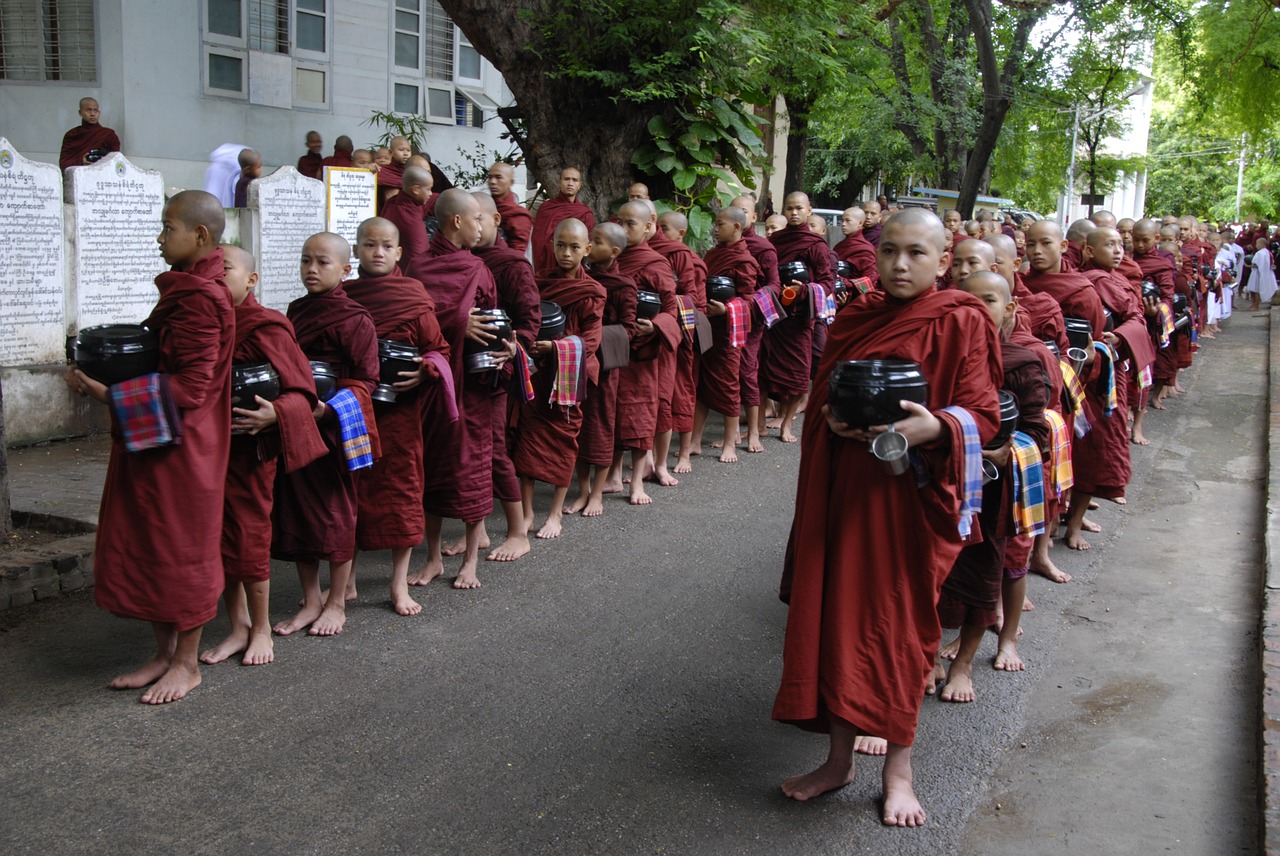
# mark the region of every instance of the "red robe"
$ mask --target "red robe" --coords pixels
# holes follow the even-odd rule
[[[557,268],[553,245],[554,232],[559,223],[566,219],[575,218],[583,222],[589,233],[596,223],[594,214],[590,208],[574,199],[566,199],[563,194],[542,203],[538,208],[533,220],[531,238],[534,271],[540,276],[553,274]]]
[[[224,580],[220,551],[225,482],[230,442],[230,377],[234,332],[233,307],[223,279],[223,252],[216,248],[186,271],[170,270],[155,278],[160,298],[145,324],[159,336],[159,372],[168,375],[170,398],[181,414],[182,444],[135,452],[126,452],[118,423],[112,413],[112,443],[99,514],[94,563],[96,605],[120,617],[173,624],[179,632],[199,627],[215,616]]]
[[[621,448],[644,450],[651,449],[657,429],[661,389],[671,389],[674,383],[675,355],[682,337],[677,318],[676,283],[670,267],[664,258],[646,244],[626,248],[617,259],[618,270],[634,279],[638,291],[657,292],[661,301],[661,310],[653,321],[655,333],[643,341],[634,343],[630,364],[619,369],[618,406],[616,420],[617,445]]]
[[[1063,252],[1061,258],[1061,271],[1065,273],[1068,272],[1075,272],[1079,270],[1083,260],[1081,246],[1069,241],[1066,248]]]
[[[113,130],[99,124],[91,124],[82,120],[80,125],[68,131],[63,137],[59,159],[59,168],[64,170],[72,166],[84,165],[84,158],[92,149],[105,149],[109,152],[119,152],[121,148],[120,140]]]
[[[743,348],[730,346],[727,314],[710,318],[713,334],[713,346],[702,354],[699,368],[698,387],[699,400],[711,410],[723,414],[736,417],[741,410],[740,381],[741,355]],[[713,247],[706,255],[708,274],[712,276],[726,276],[733,279],[738,297],[750,300],[760,276],[759,267],[743,239],[732,244]]]
[[[860,232],[847,236],[834,246],[834,251],[839,259],[848,262],[853,266],[856,277],[866,277],[871,279],[873,287],[878,284],[878,272],[876,264],[876,249]]]
[[[380,214],[383,207],[388,200],[388,194],[402,190],[404,165],[393,162],[380,166],[376,175],[376,189],[378,210]]]
[[[323,177],[323,170],[325,167],[342,168],[352,168],[354,165],[350,153],[335,150],[333,155],[325,158],[321,161],[321,169],[318,177]]]
[[[765,330],[764,318],[753,304],[751,327],[746,346],[742,350],[740,368],[740,387],[743,407],[756,407],[761,403],[759,358]],[[742,237],[760,269],[755,291],[770,289],[775,293],[780,290],[777,253],[770,241],[750,230]]]
[[[1140,256],[1136,254],[1134,258],[1142,271],[1143,279],[1155,282],[1161,292],[1161,300],[1171,307],[1173,296],[1176,290],[1175,277],[1175,265],[1169,254],[1154,250]],[[1153,325],[1152,338],[1156,348],[1156,357],[1153,367],[1153,381],[1158,384],[1171,384],[1175,378],[1178,369],[1176,347],[1172,342],[1169,347],[1159,349],[1159,332]]]
[[[390,221],[397,227],[402,254],[399,265],[402,270],[408,270],[416,266],[427,253],[429,244],[423,211],[423,205],[415,201],[407,194],[402,192],[387,200],[381,209],[380,216]]]
[[[1047,273],[1032,270],[1024,280],[1026,287],[1034,294],[1045,294],[1053,298],[1060,306],[1064,317],[1082,318],[1090,323],[1092,335],[1095,340],[1101,340],[1105,327],[1105,318],[1101,300],[1087,279],[1077,272]]]
[[[781,400],[802,395],[809,391],[812,363],[814,317],[807,309],[795,315],[786,315],[765,333],[762,351],[761,378],[765,390],[770,397]],[[834,280],[827,245],[823,237],[809,230],[807,226],[789,226],[774,233],[771,240],[777,252],[779,265],[798,260],[807,265],[813,283],[820,283],[830,292]],[[808,303],[807,296],[803,295],[797,299]]]
[[[472,374],[464,373],[464,345],[468,314],[472,308],[492,309],[497,307],[496,286],[487,266],[477,256],[453,244],[441,233],[432,240],[429,257],[409,275],[425,283],[435,303],[440,329],[450,348],[450,362],[454,376],[458,422],[449,422],[445,402],[437,397],[427,399],[422,430],[426,454],[423,505],[427,514],[475,523],[485,519],[493,508],[493,483],[490,467],[493,449],[493,398],[490,373]]]
[[[878,223],[874,225],[864,228],[862,234],[874,247],[878,248],[883,228],[883,223]]]
[[[1129,283],[1132,287],[1135,293],[1140,296],[1140,289],[1143,277],[1141,268],[1134,259],[1126,255],[1116,269]]]
[[[957,530],[963,475],[962,440],[951,417],[944,413],[944,432],[937,442],[920,449],[930,482],[919,488],[914,474],[891,476],[863,442],[836,437],[821,418],[805,421],[794,519],[785,558],[781,597],[790,604],[780,685],[772,718],[812,730],[829,731],[831,716],[897,744],[913,743],[925,678],[932,667],[941,634],[936,608],[940,587],[964,544]],[[809,405],[816,414],[827,401],[830,375],[837,361],[854,358],[897,358],[917,361],[930,382],[929,404],[935,413],[948,404],[965,408],[974,417],[982,443],[994,436],[999,421],[997,391],[1002,379],[999,344],[988,312],[975,297],[955,291],[928,291],[911,301],[899,301],[879,291],[865,295],[835,317]]]
[[[697,396],[697,358],[694,345],[694,330],[684,331],[676,354],[674,386],[661,388],[657,433],[668,430],[683,433],[691,431]],[[705,283],[707,274],[706,265],[685,243],[667,238],[660,230],[649,240],[649,246],[665,258],[670,266],[676,279],[676,294],[690,297],[697,311],[706,313]]]
[[[308,152],[301,156],[297,161],[296,168],[299,173],[306,177],[319,180],[322,176],[322,166],[324,158],[321,155]]]
[[[523,254],[528,245],[532,228],[532,218],[527,209],[520,205],[514,192],[509,191],[503,199],[494,198],[494,202],[498,212],[501,216],[500,231],[510,248]]]
[[[333,410],[327,407],[318,424],[329,451],[326,456],[292,473],[278,473],[273,518],[272,557],[294,562],[327,560],[335,565],[352,559],[355,555],[357,514],[356,474],[349,470],[342,449],[341,430]],[[379,370],[375,328],[369,313],[347,295],[344,286],[321,295],[307,295],[290,303],[287,315],[293,325],[300,347],[309,359],[333,365],[341,387],[351,389],[364,404],[376,386]]]
[[[311,412],[318,401],[310,365],[297,343],[292,326],[283,314],[260,305],[251,292],[235,310],[235,341],[232,359],[234,364],[269,362],[279,375],[280,394],[273,403],[279,420],[274,428],[256,435],[232,435],[226,482],[221,546],[223,567],[228,583],[269,580],[272,536],[271,518],[278,458],[283,454],[286,470],[296,470],[328,453]]]
[[[520,476],[564,487],[571,483],[578,452],[578,435],[584,418],[580,405],[561,406],[550,403],[556,372],[556,359],[553,353],[540,359],[534,378],[535,398],[520,408],[513,462]],[[599,363],[596,355],[601,339],[606,289],[580,269],[578,276],[539,276],[537,282],[542,298],[559,304],[566,318],[565,334],[578,336],[583,340],[584,371],[577,381],[588,389],[599,381]]]
[[[588,387],[588,395],[582,406],[583,420],[579,435],[579,460],[598,467],[611,467],[614,454],[619,378],[620,372],[616,369],[606,371],[602,368],[596,382]],[[622,326],[630,340],[635,338],[637,291],[634,279],[620,272],[615,262],[607,270],[591,269],[590,276],[603,286],[606,293],[601,326]]]
[[[440,381],[427,377],[417,389],[398,393],[395,403],[376,401],[374,406],[383,455],[357,482],[358,511],[356,531],[357,546],[364,551],[418,546],[426,531],[422,504],[424,461],[422,422],[424,392],[434,387],[436,396],[441,395]],[[450,352],[436,319],[434,303],[419,281],[399,274],[399,270],[377,278],[360,271],[358,278],[344,285],[351,299],[370,312],[377,337],[413,345],[421,355],[435,350],[447,358]]]

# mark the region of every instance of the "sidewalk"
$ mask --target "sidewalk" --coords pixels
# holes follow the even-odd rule
[[[8,457],[11,503],[14,510],[37,512],[96,524],[110,447],[109,435],[103,434],[9,450]]]

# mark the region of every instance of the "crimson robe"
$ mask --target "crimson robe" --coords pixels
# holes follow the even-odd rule
[[[805,303],[806,309],[795,315],[786,315],[765,333],[762,349],[761,380],[768,395],[779,400],[800,396],[809,391],[812,361],[814,317],[807,308],[808,298],[803,294],[797,299]],[[779,265],[798,260],[807,265],[813,283],[820,283],[830,292],[834,280],[827,245],[823,237],[809,230],[807,225],[789,226],[774,233],[771,240],[777,252]],[[785,287],[790,283],[780,283]]]
[[[172,270],[155,277],[160,298],[145,323],[159,338],[159,372],[168,376],[170,397],[180,414],[182,443],[133,453],[126,451],[118,422],[112,412],[111,448],[101,501],[94,559],[95,601],[99,607],[121,617],[172,624],[179,632],[199,627],[215,616],[224,581],[220,551],[225,483],[230,443],[230,378],[234,331],[233,307],[223,277],[223,252],[217,248],[194,263],[188,271]]]
[[[425,535],[425,519],[422,504],[424,460],[422,433],[423,390],[435,387],[437,396],[443,394],[439,380],[427,376],[418,388],[397,394],[395,403],[376,401],[374,406],[383,455],[357,482],[358,511],[356,530],[357,547],[363,550],[392,549],[417,546]],[[401,275],[398,269],[384,276],[371,276],[361,268],[358,278],[343,285],[351,299],[366,309],[373,320],[377,337],[411,345],[424,355],[435,350],[448,359],[450,348],[441,335],[433,301],[418,280]]]
[[[713,346],[701,355],[698,380],[698,398],[710,410],[734,417],[739,414],[741,408],[740,381],[742,347],[730,347],[728,315],[720,315],[710,319],[713,333]],[[716,246],[709,250],[705,259],[709,275],[730,277],[734,282],[737,296],[748,300],[748,307],[760,276],[759,267],[743,239],[730,244]]]
[[[1175,264],[1170,254],[1154,249],[1143,255],[1135,254],[1134,259],[1140,267],[1144,280],[1155,282],[1161,292],[1161,301],[1171,306],[1176,289],[1175,276]],[[1171,384],[1175,378],[1178,369],[1176,346],[1172,343],[1167,348],[1159,348],[1159,332],[1153,323],[1151,336],[1156,346],[1156,356],[1153,366],[1153,381],[1158,384]]]
[[[553,274],[558,267],[555,257],[553,243],[555,228],[565,219],[576,218],[586,225],[588,232],[596,225],[595,216],[590,208],[574,199],[566,199],[563,194],[542,203],[538,208],[533,220],[531,238],[534,271],[540,276]]]
[[[416,266],[427,253],[429,242],[423,214],[423,205],[412,199],[407,193],[402,192],[387,200],[380,210],[380,216],[390,221],[397,227],[399,234],[399,242],[402,252],[399,265],[402,270],[408,270]]]
[[[860,232],[847,236],[834,247],[834,251],[839,259],[850,263],[854,269],[855,277],[866,277],[871,280],[874,287],[878,284],[878,272],[876,264],[876,248]]]
[[[532,218],[528,210],[520,204],[514,192],[509,191],[507,195],[500,199],[495,197],[494,202],[498,212],[501,216],[500,231],[509,246],[514,250],[523,254],[528,245],[532,228]]]
[[[1024,284],[1033,294],[1045,294],[1053,298],[1060,306],[1064,317],[1081,318],[1089,322],[1093,339],[1101,341],[1105,327],[1105,318],[1101,301],[1087,278],[1075,271],[1056,273],[1032,271],[1024,278]]]
[[[72,166],[84,165],[84,158],[92,149],[105,149],[110,153],[121,151],[121,144],[118,136],[113,130],[99,124],[91,124],[83,120],[80,125],[68,131],[63,137],[59,159],[59,168],[64,170]]]
[[[453,244],[440,232],[432,241],[429,255],[410,275],[426,284],[427,291],[434,300],[441,331],[450,348],[450,362],[454,377],[458,422],[449,421],[446,403],[438,397],[428,398],[423,423],[424,448],[427,452],[424,485],[423,505],[427,514],[475,523],[485,519],[493,508],[493,483],[490,467],[493,451],[493,401],[491,372],[472,374],[464,372],[464,344],[468,317],[472,308],[489,310],[497,307],[496,284],[487,266],[476,255]]]
[[[1063,252],[1061,258],[1061,271],[1065,273],[1078,271],[1083,261],[1081,246],[1069,241],[1066,248]]]
[[[1137,294],[1140,296],[1140,289],[1143,279],[1142,269],[1134,259],[1126,255],[1116,269],[1129,283]]]
[[[598,467],[611,467],[614,454],[619,378],[619,370],[602,368],[595,383],[589,386],[586,400],[582,403],[583,419],[579,435],[579,460]],[[606,293],[601,327],[617,325],[624,329],[629,339],[634,339],[637,301],[637,289],[634,279],[622,273],[615,262],[606,269],[593,268],[589,272],[592,278],[603,286]]]
[[[320,179],[322,175],[322,166],[324,158],[320,155],[307,152],[298,159],[296,166],[297,171],[304,176],[313,179]]]
[[[348,469],[342,446],[340,426],[332,408],[327,407],[318,424],[329,451],[326,456],[292,473],[278,473],[273,518],[272,557],[284,561],[312,562],[324,559],[335,565],[353,559],[356,546],[357,504],[356,474]],[[287,314],[293,325],[299,346],[310,360],[332,364],[341,387],[351,389],[363,403],[369,398],[380,376],[375,327],[368,312],[348,296],[343,285],[323,294],[309,294],[290,303]],[[372,434],[377,425],[369,425]]]
[[[760,353],[765,330],[764,318],[753,303],[751,326],[746,346],[742,350],[739,375],[740,379],[741,400],[744,407],[755,407],[761,404],[760,379]],[[776,294],[780,289],[777,252],[769,240],[757,234],[751,228],[742,238],[759,266],[760,272],[755,291],[770,289]]]
[[[618,406],[616,420],[617,445],[621,448],[644,450],[651,449],[657,431],[661,389],[671,389],[674,383],[676,352],[682,337],[678,322],[675,280],[671,268],[664,258],[646,244],[626,248],[617,259],[618,270],[635,280],[637,291],[657,292],[661,302],[660,313],[653,320],[655,333],[639,342],[633,342],[631,362],[619,370]]]
[[[380,166],[376,175],[376,190],[378,210],[380,214],[384,205],[388,200],[388,195],[402,190],[404,165],[393,162]]]
[[[352,168],[354,165],[350,153],[335,150],[333,155],[325,158],[321,161],[321,168],[318,177],[323,178],[323,170],[325,167],[338,168]]]
[[[964,544],[957,528],[963,481],[962,441],[952,416],[943,413],[944,429],[940,439],[917,450],[930,480],[921,488],[914,473],[891,476],[863,442],[837,437],[822,418],[805,420],[794,519],[786,551],[780,596],[790,604],[783,657],[783,672],[772,718],[811,730],[828,731],[832,715],[863,732],[905,745],[913,743],[925,678],[932,668],[941,633],[936,608],[940,587]],[[830,376],[838,360],[892,357],[916,361],[929,381],[929,407],[936,413],[949,404],[964,407],[973,417],[982,443],[994,437],[999,417],[997,393],[1002,377],[999,345],[989,313],[976,297],[956,291],[928,291],[905,302],[878,291],[863,296],[836,316],[808,406],[816,415],[827,402]]]
[[[872,226],[864,228],[862,234],[874,247],[878,248],[883,228],[883,223],[878,223]]]
[[[233,194],[233,207],[238,208],[247,208],[247,193],[250,182],[254,180],[254,176],[251,176],[242,172],[237,180]]]
[[[668,430],[683,433],[691,431],[697,396],[697,355],[694,345],[694,331],[684,331],[676,355],[674,386],[661,388],[657,433]],[[705,287],[707,272],[704,262],[683,242],[669,239],[659,229],[649,241],[649,246],[665,258],[670,266],[676,279],[676,294],[690,297],[697,311],[705,313],[706,306]]]

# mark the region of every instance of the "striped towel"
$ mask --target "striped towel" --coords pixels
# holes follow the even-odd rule
[[[459,413],[452,369],[447,359],[439,351],[430,351],[422,355],[424,364],[431,364],[435,366],[441,378],[441,391],[450,419],[450,423],[458,422]]]
[[[556,373],[548,403],[569,407],[584,401],[586,384],[582,382],[584,371],[585,348],[583,340],[575,335],[569,335],[555,341]]]
[[[1139,390],[1149,389],[1154,383],[1152,366],[1148,365],[1141,370],[1138,375],[1138,386]]]
[[[741,348],[745,346],[751,323],[750,304],[744,299],[740,297],[733,297],[725,305],[730,348]]]
[[[1095,342],[1094,346],[1102,360],[1101,375],[1098,381],[1097,389],[1103,398],[1105,416],[1110,417],[1114,412],[1118,404],[1115,376],[1114,356],[1109,346],[1102,342]]]
[[[161,373],[151,373],[109,386],[111,406],[121,430],[126,450],[132,452],[181,444],[182,430],[181,416],[169,392],[169,376]]]
[[[1157,307],[1158,313],[1157,317],[1159,340],[1159,347],[1164,348],[1168,347],[1175,328],[1173,315],[1171,307],[1164,302],[1160,302]]]
[[[815,283],[810,286],[811,308],[814,316],[823,323],[830,324],[835,318],[835,306],[834,299],[821,284]]]
[[[350,389],[341,389],[326,403],[333,409],[339,422],[343,454],[346,460],[348,470],[354,471],[370,467],[374,464],[372,446],[366,425],[362,408],[356,395]]]
[[[1071,444],[1065,421],[1057,412],[1046,408],[1043,413],[1051,429],[1049,468],[1046,485],[1051,488],[1055,497],[1059,498],[1074,485],[1074,478],[1071,457]]]
[[[753,299],[764,320],[766,330],[782,320],[782,315],[774,297],[769,289],[762,289],[753,294]]]
[[[1015,431],[1011,441],[1013,464],[1013,514],[1017,534],[1034,536],[1045,533],[1045,499],[1044,470],[1041,455],[1033,439],[1025,433]]]
[[[857,294],[864,294],[873,290],[872,280],[868,277],[859,277],[859,278],[847,281],[849,289]]]
[[[1078,417],[1083,413],[1084,390],[1078,376],[1069,362],[1065,360],[1060,360],[1060,366],[1064,380],[1064,386],[1068,396],[1068,402],[1073,413]]]
[[[697,310],[692,298],[687,295],[676,295],[678,306],[679,323],[687,339],[692,340],[693,334],[697,324]]]
[[[981,462],[982,458],[981,444],[975,421],[967,410],[958,406],[948,406],[942,410],[949,414],[959,422],[962,434],[963,476],[962,500],[958,524],[959,534],[966,539],[970,536],[973,522],[981,511],[983,487]]]
[[[535,394],[532,377],[535,370],[532,359],[521,343],[517,342],[516,375],[519,382],[520,392],[525,402],[534,401]]]

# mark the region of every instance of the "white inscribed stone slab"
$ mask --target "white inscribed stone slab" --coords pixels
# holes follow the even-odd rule
[[[292,166],[282,166],[270,175],[250,182],[248,194],[248,207],[253,213],[252,245],[245,247],[255,254],[260,283],[257,297],[263,305],[284,312],[292,300],[304,295],[300,274],[300,255],[303,244],[311,235],[325,230],[325,194],[323,182],[303,176]]]
[[[57,165],[32,161],[19,154],[6,139],[0,136],[0,365],[18,366],[57,362],[63,358],[66,332],[64,313],[64,266],[62,175]]]

